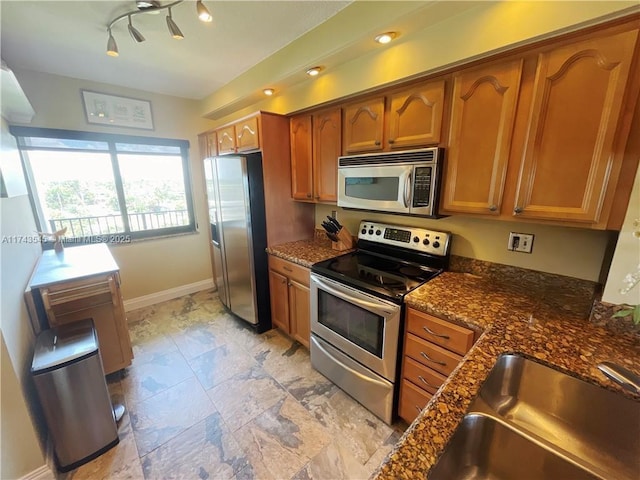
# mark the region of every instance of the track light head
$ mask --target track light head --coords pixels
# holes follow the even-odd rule
[[[206,22],[210,22],[212,21],[212,17],[209,11],[206,6],[202,3],[202,0],[197,0],[196,7],[198,16],[201,21]]]
[[[108,29],[109,36],[108,40],[107,49],[107,55],[114,57],[117,57],[119,54],[116,42],[111,32],[111,29]]]
[[[133,26],[131,21],[131,17],[129,14],[128,21],[129,19],[128,29],[131,36],[137,43],[140,43],[145,41],[145,37]]]
[[[168,9],[168,14],[166,18],[166,23],[171,35],[174,39],[182,40],[185,37],[177,25],[172,18],[171,8]]]

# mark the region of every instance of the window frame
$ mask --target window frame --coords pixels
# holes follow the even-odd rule
[[[60,151],[102,153],[109,154],[114,178],[114,186],[120,209],[124,230],[120,232],[80,237],[64,237],[63,243],[79,245],[95,243],[127,243],[131,241],[193,233],[198,232],[194,206],[189,153],[190,144],[188,140],[81,131],[19,126],[9,126],[9,131],[16,139],[31,205],[39,232],[44,232],[49,229],[49,225],[42,225],[44,218],[40,203],[42,201],[34,190],[35,180],[25,153],[31,151]],[[118,160],[118,154],[145,154],[145,152],[118,151],[115,145],[119,143],[179,147],[182,166],[185,198],[189,224],[180,226],[151,229],[139,231],[131,231],[123,181]],[[27,145],[25,139],[30,137],[51,138],[73,140],[97,141],[107,143],[108,150],[97,150],[78,148],[66,148],[36,147]],[[43,242],[43,249],[53,248],[53,242]],[[160,153],[155,155],[169,156],[177,155]]]

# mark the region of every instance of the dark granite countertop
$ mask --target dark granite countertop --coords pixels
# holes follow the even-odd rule
[[[310,268],[312,264],[347,253],[347,251],[341,251],[332,249],[330,240],[324,236],[317,235],[313,240],[301,240],[287,243],[267,248],[267,253],[292,262],[308,268]]]
[[[509,281],[505,283],[497,282],[495,277],[482,277],[465,273],[446,272],[406,296],[406,302],[410,307],[442,317],[482,333],[476,343],[410,427],[374,475],[376,479],[424,478],[439,456],[499,356],[504,353],[518,353],[589,382],[640,400],[612,382],[606,380],[596,367],[602,361],[611,360],[636,372],[640,371],[640,330],[632,328],[625,332],[615,331],[588,322],[592,299],[584,290],[584,282],[565,277],[551,276],[551,281],[543,283]]]

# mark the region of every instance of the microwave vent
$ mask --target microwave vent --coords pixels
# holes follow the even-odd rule
[[[346,156],[339,157],[339,167],[358,166],[376,164],[394,164],[405,163],[428,162],[437,162],[438,148],[423,149],[408,151],[383,153]]]

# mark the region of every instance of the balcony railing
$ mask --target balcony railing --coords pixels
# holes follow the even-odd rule
[[[122,215],[103,215],[101,216],[94,216],[67,218],[53,219],[49,220],[50,226],[53,232],[58,231],[65,227],[68,227],[65,236],[73,238],[117,233],[121,233],[125,231]],[[172,210],[170,211],[137,213],[127,214],[131,232],[160,229],[188,225],[189,223],[188,210]]]

